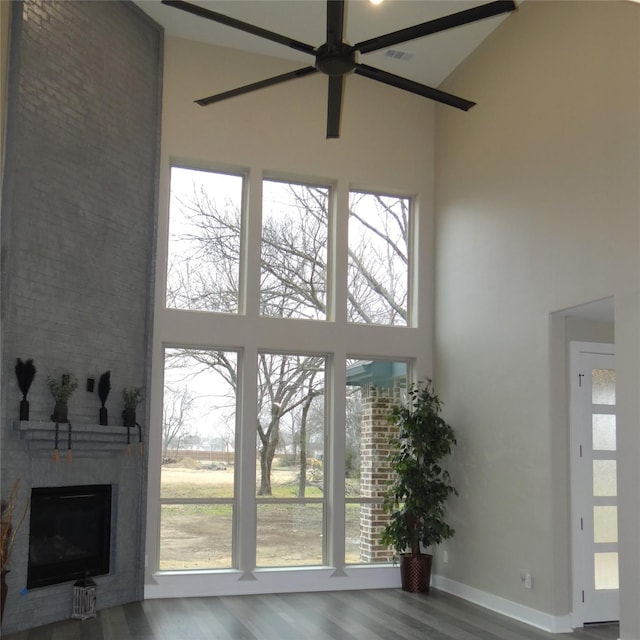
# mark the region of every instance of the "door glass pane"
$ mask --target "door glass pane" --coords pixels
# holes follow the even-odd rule
[[[618,539],[617,526],[617,506],[596,506],[593,508],[594,528],[594,543],[617,543]]]
[[[169,233],[166,302],[168,308],[230,313],[237,313],[241,240],[241,220],[243,176],[174,167],[171,170],[171,194],[169,216]]]
[[[615,370],[611,369],[595,368],[592,371],[592,404],[614,405],[616,403],[615,386]]]
[[[618,562],[618,552],[607,552],[603,553],[594,553],[594,581],[596,590],[615,589],[619,589]]]
[[[592,419],[592,427],[593,449],[599,450],[616,451],[616,416],[612,414],[593,414]]]
[[[317,503],[302,504],[298,503],[286,504],[260,501],[257,506],[257,536],[256,563],[258,567],[282,567],[324,565],[324,536],[323,525],[324,505]]]
[[[593,496],[617,496],[616,460],[593,460]]]
[[[409,228],[410,198],[368,193],[351,192],[349,204],[348,243],[348,294],[347,305],[349,322],[404,326],[408,325],[409,239]]]
[[[382,500],[387,490],[391,477],[388,460],[388,442],[393,428],[387,421],[392,406],[403,401],[405,395],[407,374],[407,362],[360,360],[348,360],[346,376],[345,459],[345,472],[344,477],[346,512],[345,560],[347,564],[363,564],[392,561],[393,551],[380,544],[380,535],[390,516],[382,509]]]
[[[266,316],[290,318],[326,319],[327,283],[328,225],[329,188],[316,186],[265,180],[263,186],[262,232],[261,313]]]

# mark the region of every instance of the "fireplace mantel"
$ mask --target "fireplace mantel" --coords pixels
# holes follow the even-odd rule
[[[71,421],[71,449],[74,455],[112,455],[123,452],[127,446],[127,428],[123,426],[106,426],[91,424],[77,424]],[[34,453],[41,452],[51,453],[54,449],[55,437],[55,423],[48,421],[13,421],[13,430],[19,432],[21,440],[27,442],[29,450]],[[58,448],[62,456],[67,452],[69,431],[67,423],[60,423],[58,433]],[[138,428],[131,428],[129,432],[129,439],[132,451],[138,447],[140,435]]]

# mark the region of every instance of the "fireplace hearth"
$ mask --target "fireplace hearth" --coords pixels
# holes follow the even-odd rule
[[[86,577],[109,574],[110,568],[112,485],[82,485],[76,486],[32,488],[27,585],[29,589],[71,581]]]

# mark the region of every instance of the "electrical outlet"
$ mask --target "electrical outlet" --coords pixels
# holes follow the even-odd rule
[[[443,552],[443,561],[445,564],[449,562],[449,557],[448,552],[449,551],[445,550]]]
[[[527,572],[523,572],[521,575],[521,580],[523,584],[526,589],[531,589],[532,587],[532,577],[531,573]]]

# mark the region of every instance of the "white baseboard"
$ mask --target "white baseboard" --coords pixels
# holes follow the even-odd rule
[[[432,575],[431,586],[493,611],[551,633],[568,633],[572,631],[571,618],[569,614],[561,616],[555,616],[545,613],[506,599],[463,584],[438,575]]]

